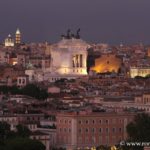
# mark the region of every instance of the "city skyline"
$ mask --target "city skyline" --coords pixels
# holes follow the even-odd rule
[[[111,1],[107,0],[102,0],[88,1],[88,2],[84,0],[80,1],[78,0],[74,1],[66,0],[61,1],[55,0],[38,0],[38,2],[34,0],[30,0],[30,2],[17,0],[9,1],[10,0],[0,1],[0,13],[1,21],[0,38],[0,42],[4,41],[8,34],[14,34],[17,27],[21,30],[23,37],[23,42],[42,42],[46,41],[51,42],[56,42],[60,39],[60,35],[64,33],[70,28],[74,33],[79,28],[81,28],[81,37],[89,42],[114,44],[125,43],[123,44],[139,43],[150,44],[150,32],[149,30],[150,22],[148,19],[150,11],[149,6],[150,2],[146,0],[128,0],[124,1],[116,0]]]

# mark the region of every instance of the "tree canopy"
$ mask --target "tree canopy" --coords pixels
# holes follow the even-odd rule
[[[36,140],[34,140],[27,138],[18,137],[16,138],[10,139],[5,142],[5,145],[1,146],[0,149],[3,150],[45,150],[45,146],[40,142]]]
[[[18,125],[16,128],[18,129],[16,130],[18,131],[14,132],[10,130],[10,125],[5,122],[0,122],[0,150],[45,150],[45,147],[40,141],[29,139],[30,131],[28,128],[22,125]]]
[[[29,137],[31,133],[31,131],[26,127],[27,126],[21,125],[20,124],[16,126],[17,130],[17,136],[22,137]]]
[[[149,142],[150,140],[150,116],[149,114],[141,113],[143,114],[139,114],[135,116],[134,121],[128,124],[127,127],[127,131],[129,138],[128,140],[132,142]],[[143,149],[142,145],[141,147],[134,147],[131,149]]]
[[[18,88],[17,86],[10,86],[12,87],[6,86],[0,86],[0,92],[4,93],[5,94],[11,94],[13,95],[18,94],[27,95],[34,98],[41,100],[43,100],[47,98],[48,96],[48,94],[46,90],[41,88],[34,84],[30,84],[26,85],[26,86],[22,88]]]

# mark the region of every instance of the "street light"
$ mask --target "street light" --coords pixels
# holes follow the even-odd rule
[[[111,150],[117,150],[116,146],[111,146]]]

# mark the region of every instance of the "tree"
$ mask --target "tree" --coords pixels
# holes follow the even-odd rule
[[[16,133],[11,131],[10,129],[10,125],[5,122],[0,122],[0,150],[21,150],[19,149],[24,150],[45,150],[45,147],[40,141],[29,139],[30,131],[28,128],[22,125],[19,125],[15,128],[17,128],[17,132]]]
[[[144,77],[147,79],[149,79],[150,78],[150,74],[148,74]]]
[[[17,138],[19,137],[11,139],[10,139],[5,142],[5,145],[0,147],[1,150],[45,150],[45,146],[40,142],[36,140],[34,140],[27,138],[19,138],[21,137]]]
[[[10,129],[10,125],[5,122],[0,122],[0,146],[4,141],[4,140],[8,138],[9,137]]]
[[[149,114],[141,113],[143,114],[137,114],[139,115],[135,116],[134,121],[128,124],[127,127],[127,131],[129,138],[128,140],[134,142],[149,142],[150,140],[150,118]],[[142,147],[134,147],[131,149],[142,149]]]
[[[17,135],[21,137],[30,137],[28,136],[32,133],[31,132],[26,126],[20,124],[16,126],[17,130]]]
[[[22,90],[21,89],[22,94],[30,96],[40,100],[45,99],[48,97],[48,94],[46,90],[42,89],[40,89],[37,85],[31,84],[26,85]]]

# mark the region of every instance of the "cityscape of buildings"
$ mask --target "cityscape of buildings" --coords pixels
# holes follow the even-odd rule
[[[46,146],[46,150],[50,150],[54,148],[64,148],[68,150],[79,149],[93,149],[101,145],[114,146],[127,139],[128,136],[126,126],[133,121],[136,115],[142,113],[150,113],[150,45],[137,44],[135,45],[111,45],[103,43],[89,43],[83,40],[80,35],[80,28],[73,34],[69,29],[61,38],[57,43],[23,43],[21,30],[17,29],[14,38],[9,34],[7,38],[0,44],[0,121],[4,121],[10,124],[11,130],[15,131],[18,124],[26,125],[32,132],[29,138],[39,140]],[[40,91],[36,94],[34,88]]]

